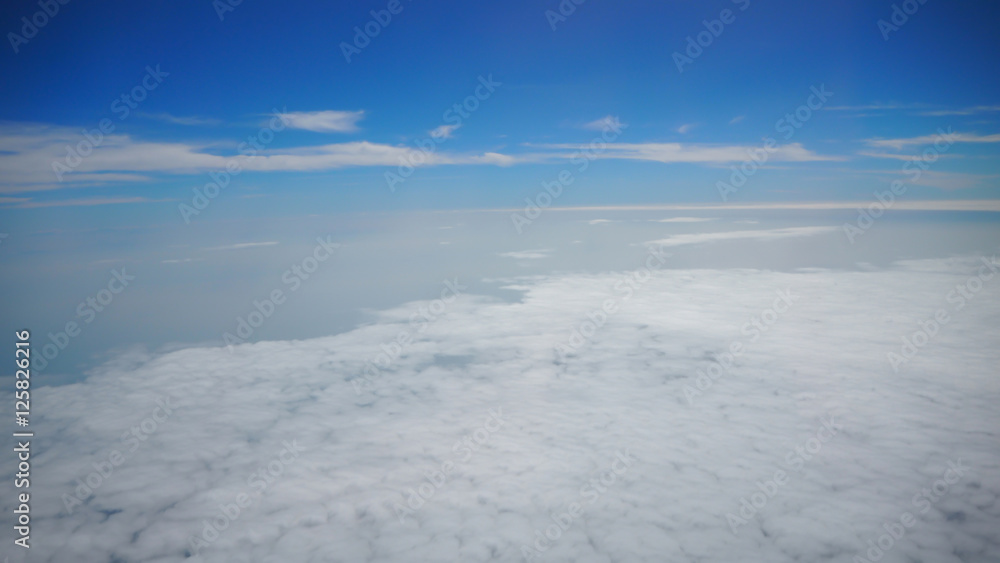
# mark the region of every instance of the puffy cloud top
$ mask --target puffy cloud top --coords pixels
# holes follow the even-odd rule
[[[191,348],[158,355],[124,354],[79,384],[35,391],[31,561],[518,561],[527,554],[553,561],[662,560],[852,561],[908,512],[914,520],[886,551],[886,560],[970,561],[998,558],[1000,470],[996,321],[1000,317],[999,278],[983,280],[959,308],[955,287],[990,271],[981,261],[959,259],[904,263],[879,271],[662,270],[512,280],[526,294],[515,304],[465,294],[450,302],[412,303],[382,313],[378,322],[335,336],[304,341],[264,342],[226,348]],[[903,336],[916,344],[911,358],[893,367],[888,353],[904,354]],[[949,322],[930,329],[937,310],[947,311]],[[13,494],[6,494],[2,509],[11,514]],[[5,474],[15,473],[10,456],[4,457]]]

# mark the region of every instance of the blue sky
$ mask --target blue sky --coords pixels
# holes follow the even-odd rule
[[[551,26],[559,2],[425,3],[402,0],[388,25],[370,24],[379,33],[347,62],[342,48],[390,2],[274,4],[246,0],[219,16],[218,5],[207,2],[67,3],[15,52],[11,37],[40,9],[36,2],[9,3],[1,24],[7,38],[0,60],[5,86],[0,92],[0,214],[7,223],[89,221],[121,223],[181,221],[180,206],[239,154],[238,144],[265,127],[274,108],[286,113],[287,123],[194,221],[332,211],[516,208],[567,169],[574,177],[556,205],[614,205],[689,202],[722,203],[717,189],[767,136],[777,139],[777,150],[728,202],[868,200],[901,177],[905,159],[930,146],[938,130],[954,131],[957,141],[907,187],[910,200],[994,199],[1000,179],[1000,93],[995,4],[926,1],[886,38],[877,22],[892,20],[894,2],[766,3],[755,0],[621,4],[588,0]],[[440,129],[432,160],[390,191],[386,175],[437,127],[456,124],[444,112],[467,98],[489,76],[498,86],[455,128]],[[106,118],[115,130],[59,182],[50,165]],[[787,140],[775,123],[809,102],[813,86],[832,93]],[[621,132],[581,170],[570,162],[574,153],[601,135],[601,123],[624,123]],[[730,9],[718,35],[679,72],[673,56]],[[142,84],[150,68],[166,72],[125,117],[120,97]]]

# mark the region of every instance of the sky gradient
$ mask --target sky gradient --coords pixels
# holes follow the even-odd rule
[[[128,224],[364,210],[518,208],[566,169],[572,176],[556,206],[722,202],[719,185],[773,138],[774,150],[728,202],[799,201],[867,201],[900,177],[907,181],[906,200],[994,199],[997,194],[1000,115],[994,4],[927,2],[903,20],[890,3],[850,2],[805,7],[788,2],[638,3],[625,6],[603,2],[483,5],[449,2],[431,8],[407,1],[286,6],[247,2],[234,6],[211,2],[66,4],[26,42],[9,39],[0,61],[7,86],[0,91],[0,215],[6,223],[59,221]],[[203,214],[182,213],[211,179],[236,161],[241,168]],[[953,132],[956,140],[915,178],[901,168],[931,144],[940,131]],[[39,5],[20,1],[1,20],[5,30],[19,35]],[[391,182],[404,158],[419,166],[401,182]],[[86,153],[76,164],[70,146]]]

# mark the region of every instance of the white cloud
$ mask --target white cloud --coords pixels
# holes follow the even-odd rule
[[[859,151],[858,155],[872,158],[889,159],[908,161],[922,159],[922,155],[917,155],[894,153],[883,153],[867,151]],[[959,158],[963,155],[945,153],[937,155],[940,158]]]
[[[837,231],[838,227],[826,226],[817,226],[815,227],[799,227],[762,230],[682,234],[675,235],[662,239],[647,242],[646,245],[656,245],[670,247],[719,241],[752,239],[759,240],[771,240],[794,237],[813,236]]]
[[[609,115],[604,117],[587,123],[582,126],[583,129],[598,131],[613,130],[622,130],[623,125],[618,116],[613,116]]]
[[[522,162],[530,161],[532,159],[523,159],[522,157],[509,155],[493,152],[488,152],[478,155],[457,157],[447,157],[442,163],[449,164],[489,164],[501,166],[510,166]]]
[[[111,184],[149,182],[158,174],[200,174],[223,169],[232,162],[239,162],[241,170],[261,172],[312,172],[359,166],[398,166],[401,161],[408,160],[419,166],[460,165],[483,165],[510,166],[521,163],[563,161],[572,158],[575,151],[589,149],[589,145],[573,144],[536,145],[545,151],[513,155],[494,152],[463,154],[438,151],[427,155],[410,147],[358,141],[286,148],[266,148],[251,158],[239,153],[231,146],[229,155],[219,151],[218,145],[137,140],[127,135],[107,135],[101,141],[100,146],[80,161],[58,181],[53,164],[66,161],[66,145],[80,143],[83,138],[77,129],[34,124],[0,124],[0,195]],[[669,143],[643,143],[639,144],[608,144],[606,151],[596,153],[595,158],[646,160],[668,163],[684,162],[716,165],[747,160],[749,151],[760,147]],[[818,155],[794,143],[779,147],[769,155],[769,160],[801,162],[835,160],[840,157]],[[298,125],[307,125],[305,118]]]
[[[823,109],[831,111],[861,111],[896,110],[917,109],[927,107],[923,104],[913,103],[909,104],[891,103],[873,103],[875,104],[861,105],[828,106]]]
[[[1000,112],[1000,106],[992,105],[994,106],[983,105],[961,109],[945,110],[936,110],[920,112],[919,115],[930,116],[965,116],[974,115],[982,113]]]
[[[877,271],[661,270],[628,295],[614,287],[624,274],[570,275],[520,280],[525,297],[514,303],[465,295],[419,333],[410,322],[417,303],[383,312],[375,323],[333,337],[222,348],[191,348],[153,356],[133,353],[106,364],[77,385],[33,388],[35,445],[31,495],[32,558],[41,561],[189,561],[189,540],[245,493],[251,501],[200,556],[198,561],[315,561],[334,553],[345,561],[515,561],[572,501],[626,447],[636,462],[612,484],[583,497],[584,514],[551,542],[543,558],[555,561],[851,561],[906,511],[917,520],[888,558],[947,562],[972,549],[983,561],[1000,558],[995,499],[1000,496],[996,365],[1000,360],[995,327],[1000,314],[1000,284],[993,280],[896,374],[885,358],[940,307],[949,307],[943,296],[982,266],[977,260],[934,260],[899,264]],[[560,362],[553,350],[609,298],[621,306],[577,353]],[[356,395],[351,384],[402,330],[415,339],[377,380],[374,391]],[[725,520],[781,468],[788,478],[735,536]],[[116,449],[125,457],[82,506],[67,515],[63,502]],[[429,497],[401,524],[395,511],[437,468],[462,458]],[[912,501],[958,459],[971,468],[923,513]],[[736,341],[745,345],[738,359],[690,404],[684,397]],[[468,457],[454,445],[477,431],[496,408],[502,408],[505,423]],[[763,332],[743,331],[788,288],[795,303]],[[830,418],[843,429],[815,449],[810,441]],[[171,396],[172,412],[153,426],[157,398]],[[152,430],[134,448],[122,437],[144,423]],[[287,463],[274,461],[291,440],[303,450]],[[5,475],[16,473],[14,455],[0,460]],[[10,515],[14,496],[4,495],[0,508]]]
[[[692,223],[712,221],[717,220],[714,218],[692,217],[675,217],[671,218],[668,218],[656,220],[656,222],[665,223]]]
[[[301,112],[292,112],[279,114],[288,127],[318,132],[350,133],[358,130],[357,122],[363,118],[365,113],[363,110],[357,111],[329,111]]]
[[[141,116],[174,124],[192,126],[217,125],[221,123],[221,120],[212,118],[205,118],[197,116],[176,116],[166,113],[157,113],[153,114],[147,113],[142,113]]]
[[[681,134],[685,134],[695,127],[695,124],[684,124],[679,127],[678,126],[677,132]]]
[[[267,241],[263,242],[255,242],[239,243],[221,246],[204,248],[204,250],[209,251],[232,250],[265,246],[272,246],[280,244],[276,241]]]
[[[517,259],[540,259],[547,258],[555,249],[533,249],[535,250],[511,251],[513,252],[499,253],[498,256]]]
[[[183,258],[185,259],[172,259],[162,260],[161,263],[168,264],[176,264],[192,262],[201,261],[205,261],[202,259]]]
[[[322,171],[355,166],[398,166],[402,159],[409,159],[421,166],[469,164],[509,166],[520,161],[519,157],[490,152],[477,155],[440,152],[425,154],[410,147],[389,145],[360,141],[280,149],[267,149],[250,158],[234,150],[229,154],[209,153],[209,146],[174,142],[151,142],[136,140],[126,135],[106,135],[99,147],[83,159],[59,182],[53,170],[53,162],[65,162],[67,144],[77,143],[83,139],[78,131],[67,128],[44,127],[27,131],[21,128],[0,128],[0,193],[18,193],[126,182],[149,182],[152,174],[196,174],[225,169],[227,163],[238,162],[242,170],[266,172]]]
[[[455,130],[456,130],[462,125],[441,125],[430,131],[429,133],[433,138],[438,139],[448,139],[452,137]]]
[[[735,117],[729,121],[729,124],[732,125],[740,122],[746,117],[742,115]]]

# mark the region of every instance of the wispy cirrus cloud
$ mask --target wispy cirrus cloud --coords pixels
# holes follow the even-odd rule
[[[758,240],[773,240],[787,238],[819,235],[836,231],[838,227],[824,226],[816,226],[814,227],[800,227],[759,230],[684,234],[674,235],[666,238],[646,242],[647,245],[655,245],[670,247],[721,241],[753,239]]]
[[[665,143],[619,143],[607,145],[604,151],[593,156],[599,159],[620,159],[653,161],[665,163],[691,163],[720,164],[734,162],[742,162],[748,159],[750,152],[761,148],[753,145],[721,145],[699,144]],[[804,148],[799,142],[776,147],[769,157],[770,161],[802,162],[815,161],[830,161],[843,160],[843,157],[820,155]],[[578,144],[533,145],[540,148],[576,151],[588,149],[588,145]]]
[[[78,143],[82,138],[77,130],[65,127],[0,125],[0,194],[20,193],[111,184],[149,182],[157,174],[196,174],[223,169],[232,162],[239,162],[242,170],[264,172],[299,172],[322,171],[358,166],[396,166],[415,151],[410,147],[359,141],[259,151],[253,158],[248,158],[233,148],[229,154],[221,153],[216,145],[175,142],[162,142],[138,140],[128,135],[105,135],[98,146],[58,180],[52,165],[66,159],[67,145]],[[532,156],[519,157],[492,152],[477,154],[436,152],[425,156],[422,166],[470,164],[509,166]]]
[[[901,150],[906,147],[932,144],[942,140],[942,134],[932,134],[916,137],[888,139],[869,139],[864,142],[870,146],[886,148],[891,148],[897,150]],[[945,140],[957,143],[1000,143],[1000,134],[984,135],[980,135],[973,133],[952,133],[948,132]]]
[[[908,112],[912,115],[936,117],[941,116],[970,116],[985,113],[1000,112],[1000,105],[982,105],[960,108],[935,108],[932,104],[916,103],[875,103],[864,105],[851,105],[831,106],[823,109],[832,111],[849,112],[889,111]]]
[[[169,199],[151,199],[143,197],[120,197],[118,198],[88,198],[61,200],[37,201],[26,198],[3,198],[1,199],[18,200],[14,205],[2,206],[6,208],[21,209],[39,208],[92,206],[126,204],[145,203],[155,203],[173,201]]]
[[[960,109],[949,109],[924,111],[919,113],[919,115],[930,116],[967,116],[993,112],[1000,112],[1000,105],[982,105]]]
[[[499,253],[498,256],[517,259],[542,259],[548,257],[555,249],[535,249],[533,250],[513,251],[511,252]]]
[[[324,110],[326,111],[302,112],[292,112],[280,114],[280,116],[290,128],[319,132],[350,133],[358,130],[357,124],[365,115],[365,110],[353,111],[342,111]]]
[[[908,161],[918,159],[922,159],[920,155],[897,153],[890,153],[866,151],[861,151],[857,153],[857,155],[871,158],[888,159]],[[937,158],[960,158],[964,155],[954,154],[940,154]]]
[[[891,110],[909,110],[927,108],[927,104],[913,103],[870,103],[872,104],[850,105],[828,106],[823,109],[830,111],[868,111]]]
[[[207,118],[196,116],[176,116],[166,113],[142,113],[138,115],[144,117],[178,125],[195,126],[200,126],[217,125],[221,123],[221,119]]]
[[[241,243],[205,248],[202,250],[209,251],[215,251],[236,250],[248,248],[272,246],[280,244],[276,241],[267,241],[263,242],[251,242]]]
[[[653,221],[661,223],[693,223],[713,221],[717,218],[691,217],[672,217],[674,218],[669,218],[654,220]]]
[[[227,150],[215,143],[149,141],[122,134],[105,135],[95,149],[65,172],[57,176],[54,165],[67,159],[67,146],[79,143],[83,139],[78,129],[44,124],[0,123],[0,195],[128,183],[148,183],[163,175],[199,174],[222,169],[236,160],[244,171],[267,172],[319,172],[351,167],[380,166],[396,167],[416,151],[411,147],[364,141],[358,141],[260,150],[250,159],[232,147]],[[667,143],[618,144],[611,144],[594,158],[656,161],[666,163],[701,163],[713,165],[744,161],[756,146]],[[422,156],[422,166],[457,165],[484,165],[507,166],[523,163],[564,161],[572,158],[577,151],[589,149],[589,144],[559,144],[525,145],[539,150],[510,154],[489,151],[480,153],[454,153],[439,151]],[[338,116],[332,118],[329,111],[311,114],[283,114],[290,127],[348,130],[363,113],[335,112]],[[817,154],[795,143],[778,147],[770,156],[770,161],[803,162],[841,159]],[[608,116],[589,124],[588,128],[622,127],[618,117]],[[443,135],[450,135],[455,128],[434,130]]]
[[[193,262],[200,262],[205,261],[202,259],[182,258],[184,259],[171,259],[161,260],[161,263],[166,264],[179,264]]]

